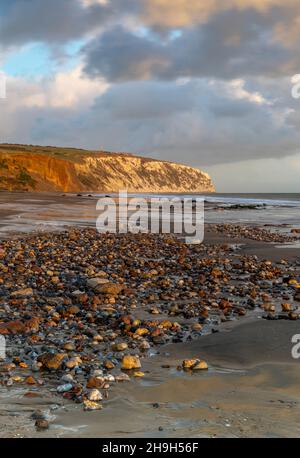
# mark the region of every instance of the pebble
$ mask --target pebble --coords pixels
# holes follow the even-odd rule
[[[73,369],[79,366],[82,362],[81,358],[78,356],[71,358],[67,361],[65,362],[65,366],[69,369]]]
[[[44,367],[50,370],[57,370],[61,367],[62,363],[65,358],[65,354],[55,353],[57,354],[48,353],[44,353],[46,354],[43,354],[38,357],[38,362],[42,363],[42,367]]]
[[[128,374],[122,373],[118,375],[115,378],[116,381],[119,382],[130,381],[130,378]]]
[[[85,400],[84,403],[84,410],[89,411],[100,410],[102,409],[102,405],[97,402],[94,402],[89,400]]]
[[[87,388],[101,388],[104,382],[105,382],[104,377],[99,376],[99,377],[92,376],[94,377],[90,377],[87,382]]]
[[[112,350],[117,352],[121,352],[127,349],[128,347],[127,343],[123,342],[124,343],[119,343],[115,344],[112,346]]]
[[[50,425],[48,421],[44,419],[39,419],[35,421],[35,426],[38,432],[39,431],[43,431],[49,429]]]
[[[92,389],[88,394],[88,399],[89,401],[98,402],[102,400],[103,398],[101,392],[97,389]]]
[[[190,370],[190,369],[194,371],[201,370],[207,370],[208,368],[208,366],[206,362],[202,360],[196,359],[191,359],[189,360],[184,360],[182,364],[182,367],[186,370]]]
[[[202,370],[207,370],[208,368],[208,364],[204,361],[201,361],[197,362],[195,366],[192,367],[193,371]]]
[[[17,290],[11,293],[11,297],[28,297],[33,296],[33,292],[32,288],[27,288],[25,289]]]
[[[141,368],[141,364],[140,360],[138,356],[126,355],[125,355],[122,360],[121,368],[124,370],[140,369]]]
[[[73,383],[74,381],[74,379],[72,375],[70,374],[65,374],[61,377],[61,381],[65,383]]]
[[[145,376],[145,373],[144,373],[140,371],[135,371],[133,374],[133,376],[137,378],[141,378]]]
[[[91,288],[95,289],[97,286],[102,285],[109,283],[110,283],[109,280],[102,278],[92,278],[87,281],[87,286]]]
[[[31,416],[31,419],[36,420],[43,420],[47,419],[47,417],[46,413],[40,410],[36,410],[38,411],[34,411]]]
[[[65,393],[71,390],[72,390],[73,386],[71,383],[65,383],[67,384],[59,385],[57,388],[57,392],[60,393]]]
[[[156,354],[164,343],[186,342],[198,338],[203,329],[216,329],[220,323],[235,319],[254,309],[268,319],[299,320],[296,302],[300,302],[300,277],[296,260],[276,263],[234,250],[228,245],[187,245],[172,236],[144,234],[129,235],[100,234],[89,228],[28,236],[23,240],[5,240],[1,242],[0,315],[0,334],[9,336],[10,342],[6,362],[0,362],[0,382],[8,387],[16,383],[35,383],[34,393],[38,390],[42,378],[46,389],[51,389],[54,382],[58,392],[66,399],[82,403],[86,410],[102,409],[102,404],[87,398],[96,389],[106,398],[108,390],[114,389],[113,383],[129,381],[131,376],[142,376],[140,357]],[[295,240],[295,235],[274,234],[264,229],[238,225],[209,225],[209,230],[217,234],[279,243]],[[186,359],[179,369],[207,370],[207,363],[199,359]],[[18,372],[22,371],[22,377],[17,380]],[[129,374],[119,370],[134,371]]]

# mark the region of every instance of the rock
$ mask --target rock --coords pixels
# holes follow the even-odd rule
[[[35,421],[35,426],[38,432],[39,431],[43,431],[49,429],[49,425],[50,426],[48,421],[44,419],[39,419]]]
[[[71,390],[72,390],[73,386],[71,383],[66,383],[68,384],[64,384],[57,387],[57,392],[60,393],[65,393]]]
[[[102,400],[102,396],[101,392],[97,389],[92,389],[88,394],[88,400],[94,402],[98,402]]]
[[[297,292],[294,296],[294,300],[298,302],[300,302],[300,292]]]
[[[37,358],[38,362],[42,363],[42,367],[44,367],[50,370],[58,370],[61,366],[66,356],[65,354],[55,353],[57,354],[48,353],[46,353],[41,355]]]
[[[80,313],[80,308],[78,306],[74,305],[73,305],[69,307],[68,310],[69,314],[76,315]]]
[[[198,362],[200,360],[195,359],[192,359],[188,360],[184,360],[182,364],[182,367],[185,369],[190,369],[194,367]]]
[[[146,351],[150,349],[151,347],[151,346],[148,341],[144,340],[139,344],[139,348],[143,351]]]
[[[65,343],[63,348],[65,349],[63,350],[70,351],[74,351],[76,347],[75,346],[73,342],[68,342],[66,343]]]
[[[89,411],[100,410],[102,409],[102,405],[96,402],[91,401],[87,400],[85,400],[84,403],[84,410]]]
[[[268,312],[275,312],[276,310],[276,308],[274,304],[266,303],[262,305],[262,309],[263,307],[265,311]]]
[[[103,370],[101,369],[96,369],[92,372],[92,376],[97,377],[102,377],[103,375]]]
[[[115,378],[112,374],[108,374],[104,376],[104,380],[107,382],[115,382]]]
[[[36,381],[34,378],[35,377],[29,376],[24,380],[24,382],[25,384],[30,385],[36,385],[37,382]]]
[[[70,384],[74,383],[74,379],[72,375],[70,374],[66,374],[62,376],[61,381],[65,383],[72,383]]]
[[[128,374],[122,373],[118,375],[115,378],[116,381],[119,382],[130,381],[130,376],[129,378]]]
[[[284,312],[288,312],[292,311],[292,307],[291,304],[287,303],[282,303],[281,308],[282,306],[282,311]]]
[[[197,362],[195,366],[194,365],[192,369],[193,371],[202,370],[207,370],[208,368],[208,366],[206,362],[202,360],[198,362]]]
[[[88,389],[95,388],[101,388],[105,380],[104,381],[104,377],[98,376],[100,377],[93,376],[88,379],[87,386]]]
[[[6,323],[1,323],[0,326],[0,334],[5,335],[6,335],[13,334],[11,335],[24,334],[25,332],[25,327],[24,323],[20,320],[16,320],[14,321],[10,321]]]
[[[69,359],[69,360],[65,362],[65,367],[69,369],[73,369],[81,365],[82,361],[80,357],[78,356],[76,356]]]
[[[92,278],[87,281],[87,286],[94,289],[100,285],[104,285],[112,282],[104,278],[100,278],[96,277],[98,278]]]
[[[40,320],[38,317],[32,317],[32,318],[26,321],[25,321],[24,325],[25,329],[25,333],[35,333],[39,332]]]
[[[42,363],[35,361],[34,361],[31,366],[31,370],[34,372],[38,372],[41,368],[42,367]]]
[[[115,367],[114,363],[110,360],[105,360],[103,364],[104,367],[108,370],[110,370],[114,368]]]
[[[24,298],[33,296],[33,292],[32,288],[27,288],[25,289],[17,290],[11,293],[11,297],[22,297]]]
[[[95,289],[96,292],[99,293],[111,296],[116,296],[120,294],[124,287],[122,285],[109,282],[110,283],[103,284],[98,285]]]
[[[133,374],[133,376],[137,378],[141,378],[145,376],[145,373],[144,373],[140,371],[135,371]]]
[[[127,349],[128,347],[127,343],[123,342],[125,343],[119,343],[115,344],[112,346],[112,350],[116,352],[121,352]]]
[[[140,360],[138,356],[126,355],[125,355],[122,360],[122,362],[121,366],[122,370],[126,370],[139,369],[141,368],[141,364]]]
[[[137,336],[141,336],[149,334],[149,330],[146,328],[139,328],[135,331],[134,335]]]
[[[1,372],[4,373],[9,373],[16,368],[16,365],[13,363],[5,363],[0,365],[0,374]]]
[[[47,414],[44,412],[40,410],[36,410],[38,411],[34,411],[31,416],[31,419],[36,420],[43,420],[47,419]]]

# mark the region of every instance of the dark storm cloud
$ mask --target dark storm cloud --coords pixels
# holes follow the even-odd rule
[[[49,1],[37,0],[13,0],[7,4],[3,5],[1,0],[0,9],[0,42],[2,46],[10,46],[23,45],[29,42],[41,41],[48,43],[63,43],[73,39],[79,38],[107,21],[113,14],[112,9],[104,5],[96,4],[86,7],[78,0],[53,0]]]

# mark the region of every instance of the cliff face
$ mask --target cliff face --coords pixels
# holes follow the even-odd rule
[[[55,148],[19,146],[15,145],[0,145],[0,189],[18,190],[78,192],[86,191],[111,192],[125,189],[129,192],[213,192],[214,188],[210,177],[200,170],[183,165],[140,157],[128,154],[93,152],[78,150],[70,150]]]

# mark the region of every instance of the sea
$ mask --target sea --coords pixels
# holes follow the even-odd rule
[[[80,194],[44,193],[18,193],[0,192],[0,236],[7,237],[16,233],[29,233],[33,231],[39,231],[60,230],[66,226],[95,227],[97,217],[99,213],[96,208],[98,199],[109,196],[115,199],[117,195],[112,193],[108,194],[84,193]],[[214,223],[247,224],[263,226],[277,226],[283,231],[290,232],[290,228],[300,228],[300,193],[278,194],[280,193],[264,194],[223,194],[219,193],[207,194],[144,194],[129,194],[128,198],[141,197],[146,199],[162,197],[188,199],[204,199],[205,205],[204,219],[206,223]]]

